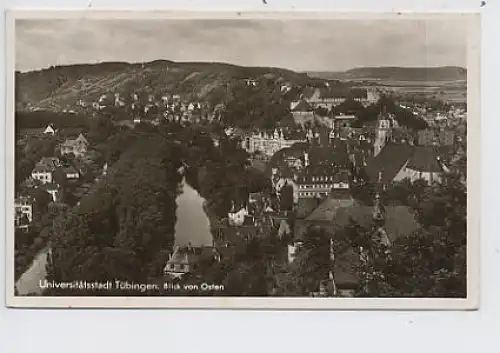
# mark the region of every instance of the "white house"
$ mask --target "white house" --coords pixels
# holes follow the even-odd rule
[[[31,174],[32,178],[40,181],[44,184],[53,183],[53,173],[55,172],[56,168],[60,166],[59,158],[53,157],[43,157],[35,166]]]

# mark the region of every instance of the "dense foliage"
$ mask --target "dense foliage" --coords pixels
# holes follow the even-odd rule
[[[165,259],[161,250],[172,246],[174,238],[175,217],[179,162],[177,149],[171,142],[158,135],[145,135],[139,138],[129,147],[115,164],[107,177],[102,178],[89,194],[82,199],[80,204],[54,223],[52,234],[52,266],[49,278],[59,281],[84,280],[90,281],[123,280],[139,280],[160,275]],[[93,294],[91,292],[78,294]]]
[[[223,118],[223,122],[229,126],[235,126],[247,129],[272,129],[281,123],[292,124],[293,120],[289,110],[290,102],[285,100],[279,88],[274,85],[261,85],[257,87],[248,86],[243,83],[238,83],[232,87],[232,97],[227,103]]]
[[[385,96],[381,96],[377,103],[369,106],[357,114],[358,119],[356,123],[359,126],[376,121],[379,114],[383,112],[387,113],[391,113],[395,115],[395,118],[401,126],[405,126],[412,129],[419,130],[427,127],[427,123],[422,119],[414,115],[410,110],[400,107],[391,97]]]
[[[333,236],[327,232],[323,227],[310,226],[306,231],[298,248],[293,261],[287,265],[282,265],[276,273],[275,280],[276,290],[276,294],[282,296],[308,296],[312,293],[317,293],[320,288],[320,284],[324,284],[327,279],[331,269],[330,252],[330,238]]]
[[[467,281],[466,258],[467,242],[466,189],[457,176],[449,176],[439,183],[429,186],[422,184],[407,192],[407,202],[414,207],[422,227],[417,233],[411,236],[398,238],[393,245],[389,256],[379,249],[373,248],[373,256],[361,269],[361,290],[359,294],[363,296],[422,297],[467,297]]]

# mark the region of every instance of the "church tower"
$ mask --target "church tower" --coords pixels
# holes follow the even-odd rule
[[[380,152],[385,145],[389,137],[390,133],[390,129],[391,125],[387,115],[385,112],[385,106],[384,108],[384,112],[379,114],[377,122],[374,145],[374,156],[376,157]]]

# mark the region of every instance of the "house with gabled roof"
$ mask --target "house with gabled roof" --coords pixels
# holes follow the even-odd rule
[[[389,143],[384,146],[379,154],[368,163],[366,170],[368,176],[372,182],[379,182],[385,185],[395,181],[400,181],[407,178],[413,181],[420,179],[425,180],[430,183],[440,180],[443,174],[449,171],[447,167],[442,161],[436,148],[432,146],[415,146],[407,144],[401,144]]]
[[[85,137],[80,133],[78,137],[75,139],[68,139],[63,143],[62,143],[60,147],[61,155],[63,155],[73,153],[75,156],[80,157],[84,155],[87,151],[88,149],[89,143]]]
[[[35,166],[31,174],[32,179],[38,180],[43,184],[52,183],[54,179],[54,174],[57,168],[58,168],[62,165],[57,157],[43,157]]]
[[[206,262],[208,263],[221,261],[221,256],[215,247],[209,246],[197,246],[187,245],[185,246],[176,246],[170,255],[164,269],[165,274],[174,278],[180,278],[187,274],[197,270],[202,262]]]

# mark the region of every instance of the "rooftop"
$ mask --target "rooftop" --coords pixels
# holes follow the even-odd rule
[[[319,222],[333,222],[335,218],[337,212],[339,208],[352,207],[355,203],[354,199],[350,198],[336,199],[338,198],[329,197],[321,203],[306,219],[306,221]]]
[[[416,146],[412,155],[409,161],[408,160],[407,168],[423,172],[431,172],[436,173],[442,171],[442,168],[438,161],[438,156],[437,149],[431,146]]]
[[[368,163],[366,170],[369,177],[372,181],[377,181],[379,177],[379,173],[381,173],[381,183],[387,183],[391,182],[409,159],[413,152],[413,146],[406,144],[399,144],[389,143],[383,147],[379,154]]]

